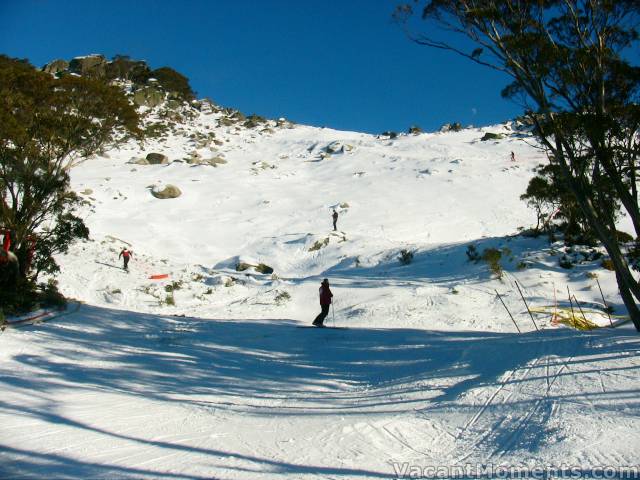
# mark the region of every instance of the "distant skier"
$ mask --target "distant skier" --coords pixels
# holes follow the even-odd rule
[[[511,152],[511,161],[514,162],[516,161],[515,154],[512,150]]]
[[[322,282],[319,291],[319,296],[321,308],[321,313],[317,316],[313,322],[314,326],[322,327],[323,323],[329,312],[330,304],[331,306],[333,295],[329,287],[329,281],[325,278]]]
[[[119,254],[119,258],[123,258],[124,265],[123,267],[125,271],[128,271],[128,265],[129,261],[132,256],[132,252],[130,251],[125,247]]]
[[[339,216],[338,212],[334,209],[333,210],[332,218],[333,220],[333,230],[336,231],[337,229],[337,221]]]

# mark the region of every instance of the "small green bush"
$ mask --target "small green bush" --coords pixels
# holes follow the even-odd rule
[[[481,141],[495,140],[499,140],[505,137],[502,134],[496,133],[487,132],[481,139]]]
[[[58,308],[63,308],[67,306],[67,301],[65,297],[60,293],[58,289],[58,285],[57,281],[53,279],[49,279],[48,283],[39,285],[41,291],[40,298],[40,302],[45,306],[50,306]]]
[[[326,238],[322,240],[317,240],[309,249],[310,252],[319,250],[324,247],[326,247],[329,243],[329,237]]]
[[[486,262],[493,274],[495,274],[498,279],[501,279],[503,275],[503,270],[500,261],[502,257],[502,252],[498,249],[493,248],[489,248],[484,250],[482,256],[482,260]]]
[[[166,296],[164,303],[168,305],[175,306],[175,299],[172,292]]]
[[[238,262],[235,267],[235,270],[241,272],[246,270],[250,268],[252,265],[249,264],[244,262]]]
[[[603,259],[601,263],[601,266],[607,270],[614,271],[615,268],[614,267],[613,261],[610,259]]]
[[[408,265],[412,263],[414,257],[414,253],[411,251],[406,249],[402,249],[399,254],[398,259],[402,265]]]
[[[291,295],[287,292],[285,291],[281,291],[280,293],[279,291],[275,297],[275,302],[277,305],[281,305],[285,303],[291,299]]]
[[[559,261],[559,265],[561,268],[568,269],[572,269],[575,265],[572,260],[568,257],[566,256],[562,256]]]
[[[482,259],[475,245],[472,244],[467,247],[466,254],[467,256],[469,261],[477,262]]]
[[[262,274],[269,274],[273,273],[274,269],[266,264],[260,263],[255,267],[256,271]]]

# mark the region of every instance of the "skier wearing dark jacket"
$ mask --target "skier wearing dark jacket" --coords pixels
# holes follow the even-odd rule
[[[323,323],[329,312],[329,310],[332,300],[333,295],[329,287],[329,281],[325,278],[322,282],[319,290],[319,294],[321,309],[321,313],[317,316],[313,322],[313,325],[318,326],[323,326]]]
[[[123,258],[124,266],[124,270],[128,270],[128,265],[129,261],[132,256],[132,252],[128,250],[126,249],[128,248],[123,248],[119,255],[119,259],[121,257]]]

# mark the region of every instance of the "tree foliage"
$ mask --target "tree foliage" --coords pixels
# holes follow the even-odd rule
[[[398,7],[396,17],[416,42],[427,46],[453,51],[475,62],[506,73],[513,80],[503,91],[503,95],[520,103],[533,123],[536,135],[548,154],[553,170],[549,178],[556,188],[563,188],[572,196],[589,228],[605,247],[613,263],[621,295],[636,327],[640,332],[640,285],[632,276],[616,233],[614,212],[620,203],[634,225],[636,237],[640,236],[640,213],[636,183],[640,145],[639,131],[640,125],[640,69],[630,64],[623,54],[638,47],[638,23],[640,4],[637,0],[436,0],[426,1],[416,0]],[[420,34],[423,29],[415,26],[416,13],[433,27]]]
[[[150,72],[149,77],[158,80],[158,82],[165,90],[178,93],[180,97],[186,100],[192,100],[195,98],[195,94],[190,85],[188,78],[173,69],[169,67],[161,67]]]
[[[7,266],[0,266],[0,290],[22,295],[19,291],[32,289],[40,272],[53,273],[59,269],[53,256],[67,250],[72,239],[88,237],[88,231],[82,220],[73,214],[80,199],[69,189],[69,169],[77,160],[127,136],[139,134],[137,113],[120,90],[99,80],[68,76],[58,79],[36,70],[26,61],[0,56],[0,226],[11,230],[13,243],[12,248],[17,257],[19,268],[17,277]]]

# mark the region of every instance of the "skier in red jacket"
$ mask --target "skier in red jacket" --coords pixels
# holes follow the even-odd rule
[[[333,295],[329,287],[329,281],[325,278],[322,282],[319,291],[320,302],[321,308],[321,313],[317,316],[313,322],[313,325],[316,326],[322,327],[324,319],[327,317],[332,300]]]
[[[132,252],[130,251],[125,247],[119,254],[119,258],[122,257],[124,263],[124,267],[123,267],[125,271],[128,271],[128,265],[129,261],[132,256]]]

